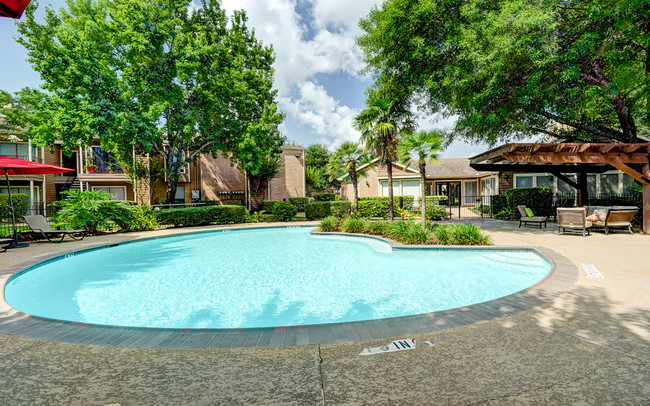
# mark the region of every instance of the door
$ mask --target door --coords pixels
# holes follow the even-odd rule
[[[68,172],[61,175],[64,176],[71,176],[76,177],[77,175],[77,152],[72,152],[72,153],[69,157],[64,154],[62,154],[62,158],[61,162],[63,167],[71,169],[75,169],[75,171],[73,172]]]
[[[460,206],[461,188],[461,182],[436,182],[436,189],[437,195],[443,195],[448,197],[448,205],[453,206]]]

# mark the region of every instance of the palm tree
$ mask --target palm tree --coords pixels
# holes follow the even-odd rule
[[[426,160],[437,160],[437,152],[442,148],[442,136],[437,132],[433,131],[429,132],[423,131],[411,132],[404,135],[400,141],[398,148],[398,154],[404,164],[417,159],[419,168],[420,176],[421,215],[423,228],[425,226],[426,208],[425,190],[426,164]]]
[[[363,151],[363,149],[359,143],[349,142],[345,142],[331,155],[327,167],[327,172],[330,176],[331,181],[347,173],[350,181],[352,183],[354,192],[355,211],[358,211],[358,176],[365,176],[365,171],[359,168],[371,162],[371,157]]]
[[[399,134],[403,131],[412,131],[415,125],[411,118],[411,114],[404,106],[404,102],[400,99],[389,100],[372,95],[366,102],[366,109],[356,116],[353,123],[355,128],[361,132],[361,140],[365,145],[365,152],[372,151],[379,159],[379,164],[387,167],[390,220],[394,219],[393,202],[392,171],[392,164],[398,160],[397,147]]]

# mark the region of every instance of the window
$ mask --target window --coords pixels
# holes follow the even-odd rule
[[[25,143],[0,143],[0,155],[12,157],[17,157],[26,160],[29,158],[29,144]],[[38,159],[40,156],[40,149],[36,147],[32,147],[32,155],[33,159]]]
[[[520,188],[533,187],[533,177],[531,176],[516,176],[516,183],[515,188]]]
[[[393,195],[395,196],[400,195],[400,181],[397,181],[393,180]],[[382,181],[382,196],[387,196],[389,195],[388,190],[388,182],[386,181]]]
[[[118,200],[125,201],[126,199],[126,188],[124,187],[115,187],[103,186],[101,187],[93,187],[92,189],[96,191],[104,191],[113,195],[115,196],[110,200]]]
[[[600,187],[601,194],[618,194],[618,178],[619,178],[618,174],[602,174],[601,177],[601,189]]]
[[[476,202],[478,191],[477,186],[478,188],[478,185],[476,181],[467,181],[465,182],[464,183],[464,196],[465,204],[472,204]]]
[[[596,175],[591,174],[593,175],[587,175],[587,192],[589,196],[595,197],[597,193],[597,186]]]
[[[576,194],[576,190],[572,187],[562,180],[558,178],[557,183],[557,190],[560,195],[574,195]],[[565,174],[565,176],[574,181],[575,181],[575,175]]]
[[[176,190],[175,199],[176,203],[185,203],[185,187],[183,186],[177,186]]]
[[[540,175],[536,176],[536,186],[539,187],[553,187],[553,177],[548,175],[538,176]]]
[[[406,195],[414,196],[414,204],[418,205],[417,204],[420,193],[419,181],[402,181],[402,191],[403,195],[408,196]]]

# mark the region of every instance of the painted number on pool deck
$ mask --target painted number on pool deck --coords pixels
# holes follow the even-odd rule
[[[392,352],[399,351],[415,349],[416,347],[416,339],[406,339],[404,340],[399,340],[393,341],[386,346],[372,347],[367,347],[358,355],[372,355],[380,353]]]

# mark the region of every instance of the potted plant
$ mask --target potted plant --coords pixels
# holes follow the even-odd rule
[[[87,173],[94,173],[97,167],[97,166],[93,164],[89,164],[85,166],[85,168]]]

